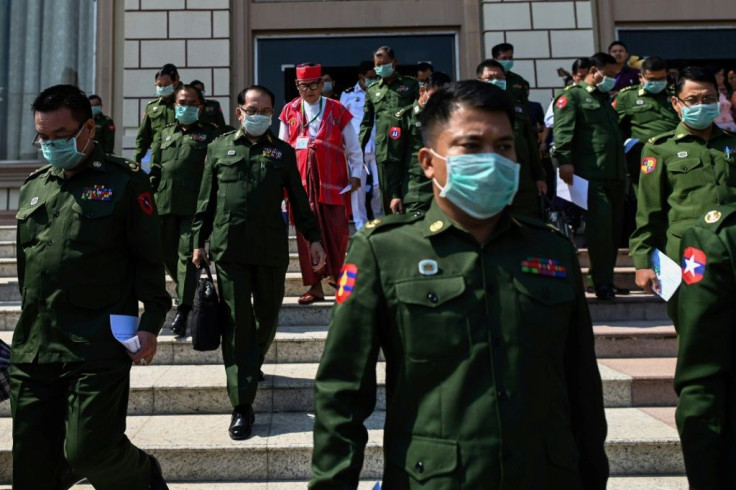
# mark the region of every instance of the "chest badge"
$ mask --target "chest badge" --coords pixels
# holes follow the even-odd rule
[[[157,112],[158,110],[158,106],[155,106],[152,108],[153,112]]]
[[[39,202],[39,198],[37,197],[33,197],[30,202],[31,207],[32,206],[34,206]]]
[[[639,100],[636,100],[636,105],[643,105],[644,103],[645,102],[641,99],[637,99]]]
[[[207,137],[207,135],[203,133],[194,133],[196,134],[192,134],[192,139],[193,139],[198,142],[201,142],[206,141]]]
[[[98,161],[94,161],[92,165],[94,168],[98,169],[102,167],[102,163]]]
[[[444,226],[444,222],[440,220],[437,220],[431,224],[429,228],[432,233],[437,232],[441,230]]]
[[[81,197],[82,200],[103,201],[111,201],[113,194],[113,189],[105,187],[101,185],[95,185],[91,187],[85,187]]]
[[[686,158],[688,156],[688,152],[684,151],[680,152],[676,155],[680,158]]]
[[[708,212],[704,218],[705,222],[709,224],[712,224],[717,222],[721,219],[722,215],[721,211],[716,210],[715,210]]]
[[[592,98],[586,98],[585,101],[587,103],[591,103],[593,102]]]
[[[430,259],[426,259],[419,262],[418,265],[419,272],[421,275],[430,276],[438,274],[438,265],[436,261]]]
[[[262,156],[278,160],[282,158],[283,155],[281,151],[276,148],[271,147],[267,147],[266,149],[265,147],[262,153]]]
[[[234,156],[236,154],[235,150],[228,150],[227,155],[230,156]]]
[[[169,141],[171,140],[171,136],[167,136],[165,139],[165,141]]]
[[[522,272],[530,274],[564,278],[567,277],[567,271],[565,266],[560,266],[557,260],[545,258],[533,257],[527,257],[527,259],[522,261],[521,264]]]

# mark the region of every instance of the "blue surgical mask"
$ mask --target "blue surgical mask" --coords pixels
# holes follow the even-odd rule
[[[188,125],[192,124],[199,119],[199,108],[196,106],[183,106],[175,105],[175,117],[181,124]]]
[[[325,81],[323,86],[322,93],[329,93],[333,88],[333,83],[329,81]]]
[[[496,79],[492,80],[486,80],[486,84],[487,83],[494,85],[502,90],[506,91],[507,84],[506,80]]]
[[[447,178],[444,188],[433,178],[434,182],[440,190],[440,196],[451,202],[466,214],[477,219],[487,219],[500,213],[505,207],[511,203],[518,189],[520,165],[496,153],[466,154],[444,157],[431,150],[434,155],[446,161],[447,167]]]
[[[100,106],[91,106],[93,117],[95,117],[102,114],[102,107]]]
[[[616,79],[608,76],[604,76],[603,80],[595,86],[599,89],[598,90],[604,93],[608,93],[612,90],[616,83]]]
[[[270,128],[272,119],[270,116],[261,115],[257,114],[253,115],[249,115],[245,114],[242,125],[245,130],[249,135],[257,137],[262,135]]]
[[[497,60],[499,64],[501,64],[505,72],[509,71],[513,68],[514,64],[514,60]]]
[[[68,140],[62,138],[48,141],[41,141],[41,149],[44,157],[53,167],[67,170],[75,168],[85,156],[84,151],[90,140],[89,139],[82,152],[77,150],[77,138],[78,134]]]
[[[394,73],[394,67],[391,63],[380,65],[375,67],[375,71],[377,75],[381,78],[387,78],[391,77]]]
[[[170,85],[162,86],[156,86],[156,95],[160,97],[167,97],[173,94],[174,90],[173,84],[168,84]]]
[[[644,82],[643,87],[648,93],[653,94],[658,94],[664,90],[667,86],[667,81],[665,80],[650,81],[645,79]]]
[[[696,130],[703,130],[710,126],[720,113],[720,103],[715,103],[713,104],[702,104],[690,106],[683,104],[681,106],[682,121],[689,127]]]

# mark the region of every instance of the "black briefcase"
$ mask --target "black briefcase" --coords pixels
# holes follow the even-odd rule
[[[572,241],[573,239],[573,234],[565,213],[561,208],[558,209],[547,195],[543,194],[540,197],[540,205],[544,221],[551,225],[561,232],[566,237]]]
[[[199,270],[199,278],[192,309],[188,317],[187,323],[191,333],[194,351],[209,351],[218,349],[220,345],[221,332],[220,319],[220,304],[208,264],[203,264]],[[202,272],[206,272],[206,277],[202,277]]]

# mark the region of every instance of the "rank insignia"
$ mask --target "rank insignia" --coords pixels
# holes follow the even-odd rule
[[[718,222],[722,216],[721,212],[717,210],[714,210],[709,212],[705,215],[704,219],[706,223],[711,224]]]
[[[382,221],[379,219],[374,219],[365,224],[365,228],[370,229],[372,229],[379,225]]]
[[[521,262],[521,266],[522,272],[531,274],[565,278],[567,275],[567,271],[565,266],[560,266],[557,260],[552,259],[533,257],[527,257],[527,259]]]
[[[426,259],[419,262],[418,264],[419,274],[427,276],[436,275],[438,272],[438,265],[436,261],[430,259]]]
[[[642,160],[640,169],[642,174],[648,174],[652,172],[656,169],[657,159],[653,157],[647,157]]]
[[[401,136],[401,129],[398,127],[391,127],[389,131],[389,135],[391,139],[396,140],[400,138]]]
[[[153,205],[153,201],[150,192],[144,192],[139,194],[137,199],[140,207],[143,212],[148,215],[152,215],[154,210]]]
[[[560,96],[555,104],[557,108],[561,109],[565,107],[567,104],[567,97],[565,96]]]
[[[397,88],[397,92],[401,93],[408,92],[409,88],[407,86],[403,85],[402,85]]]
[[[707,261],[707,257],[703,251],[692,247],[687,247],[683,253],[682,266],[682,278],[685,283],[689,285],[695,284],[704,278],[705,268]]]
[[[431,224],[429,228],[431,233],[432,232],[437,232],[441,230],[444,226],[444,222],[440,220],[437,220]]]
[[[194,133],[191,138],[198,142],[201,142],[206,141],[207,137],[207,135],[202,133]]]
[[[355,284],[358,272],[358,269],[356,265],[348,263],[344,265],[341,271],[340,277],[338,281],[338,285],[335,299],[337,304],[341,304],[350,297],[354,289]]]
[[[113,193],[113,189],[104,187],[100,185],[96,185],[91,187],[85,187],[81,197],[82,200],[109,201],[113,200],[112,199]]]
[[[276,159],[276,160],[281,159],[283,155],[281,151],[276,148],[271,147],[267,147],[266,149],[265,147],[262,153],[262,156],[269,158]]]

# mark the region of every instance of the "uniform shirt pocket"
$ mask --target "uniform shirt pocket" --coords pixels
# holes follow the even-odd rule
[[[702,188],[705,184],[704,166],[700,159],[696,157],[694,158],[680,158],[676,160],[665,163],[667,171],[671,178],[673,193],[673,197],[677,198],[679,194],[679,200],[688,196],[681,195],[693,189]]]
[[[386,458],[388,463],[401,469],[413,479],[421,483],[430,485],[429,488],[456,488],[457,477],[450,475],[457,469],[458,449],[458,443],[454,441],[415,436],[400,436],[391,434],[387,437],[386,450]]]
[[[84,202],[75,202],[72,206],[73,213],[68,235],[71,242],[75,242],[81,244],[86,244],[99,245],[110,240],[114,230],[112,225],[115,206],[114,201],[94,201]]]
[[[16,218],[18,221],[18,237],[20,245],[25,248],[33,243],[37,240],[37,236],[47,219],[45,211],[45,201],[41,200],[30,206],[21,207],[16,214]]]

